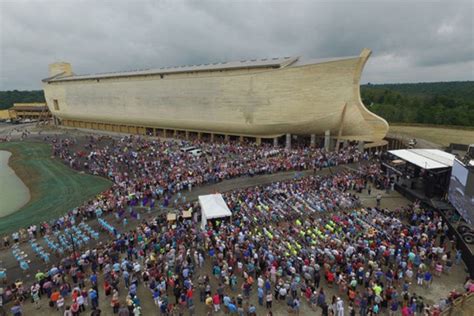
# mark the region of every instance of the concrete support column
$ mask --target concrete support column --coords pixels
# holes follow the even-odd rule
[[[239,142],[242,143],[243,143],[244,139],[244,137],[243,136],[239,136]]]
[[[324,145],[325,150],[330,150],[331,141],[330,134],[330,130],[326,130],[325,132]]]
[[[365,142],[363,141],[359,141],[358,146],[358,150],[362,152],[364,151]]]
[[[167,136],[167,130],[165,129],[163,129],[163,137],[166,138]]]
[[[224,140],[227,141],[229,140],[229,135],[225,134],[227,135],[224,135]]]
[[[210,141],[213,142],[214,142],[214,133],[211,133],[210,136]]]
[[[198,140],[200,140],[202,136],[202,133],[200,132],[198,132],[197,135]]]
[[[291,134],[287,133],[289,134],[286,134],[286,149],[291,149]]]
[[[256,137],[256,144],[260,146],[261,145],[261,141],[262,141],[261,137]]]
[[[311,147],[315,147],[316,145],[316,136],[315,134],[311,134],[311,138],[310,145]]]
[[[173,137],[176,138],[177,136],[177,130],[174,130],[173,133]]]
[[[185,131],[185,139],[188,140],[189,140],[189,131]]]
[[[278,147],[278,137],[275,137],[273,140],[273,145],[274,147]]]

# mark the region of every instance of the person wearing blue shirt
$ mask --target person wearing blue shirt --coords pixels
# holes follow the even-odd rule
[[[184,280],[184,286],[187,290],[188,289],[192,287],[192,285],[190,281],[189,278],[188,278]]]
[[[128,271],[126,270],[124,270],[123,273],[123,278],[125,283],[125,287],[128,288],[129,288],[130,284],[130,276]]]
[[[432,276],[431,272],[430,271],[426,271],[424,277],[425,285],[429,288],[431,284]]]
[[[113,264],[113,269],[115,272],[119,272],[120,270],[120,264],[117,262]]]
[[[261,306],[263,306],[263,302],[264,294],[263,288],[260,288],[259,286],[258,291],[258,304]]]
[[[137,288],[135,283],[132,283],[130,286],[129,293],[134,296],[135,295],[136,295]]]
[[[215,255],[215,249],[213,248],[212,247],[209,251],[209,256],[212,257]]]
[[[93,273],[90,277],[90,281],[92,285],[93,286],[97,286],[97,277],[96,273]]]
[[[251,315],[256,315],[256,307],[252,304],[251,304],[248,309],[248,314]]]
[[[265,284],[265,289],[267,293],[271,291],[271,284],[269,280],[270,279],[266,279]]]
[[[395,313],[397,312],[399,307],[399,303],[398,300],[393,300],[391,304],[391,307],[390,308],[393,314],[397,314]]]
[[[90,289],[89,292],[89,298],[91,302],[92,308],[92,309],[96,309],[98,306],[99,305],[97,292],[93,289]]]
[[[183,269],[182,274],[185,279],[188,278],[189,274],[189,270],[187,267]]]
[[[27,261],[23,260],[20,263],[20,268],[24,271],[28,270],[29,269],[29,265]]]
[[[237,313],[237,309],[236,305],[232,302],[228,304],[228,309],[230,314],[234,314]]]
[[[231,300],[229,296],[228,295],[224,295],[223,299],[223,303],[225,307],[226,306],[228,307],[231,302]]]
[[[134,305],[136,306],[140,306],[141,304],[139,299],[135,294],[132,300]]]
[[[21,316],[22,314],[22,309],[20,303],[16,303],[15,305],[10,308],[12,309],[10,309],[13,316]]]

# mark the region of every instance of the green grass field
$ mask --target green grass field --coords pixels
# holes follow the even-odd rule
[[[474,142],[474,130],[467,128],[462,128],[456,129],[451,127],[435,126],[429,126],[415,125],[411,126],[407,125],[400,125],[392,124],[390,128],[389,132],[393,134],[399,134],[404,135],[408,137],[412,137],[424,139],[431,142],[444,146],[449,146],[450,143],[473,144]]]
[[[59,217],[63,214],[109,188],[112,184],[109,180],[99,177],[79,173],[69,168],[57,159],[51,158],[51,147],[47,144],[27,142],[14,142],[10,143],[0,143],[0,150],[9,150],[12,154],[9,163],[16,173],[30,189],[31,199],[26,205],[16,212],[0,219],[0,233],[10,232],[21,227],[26,227],[32,224],[37,224],[43,221]]]

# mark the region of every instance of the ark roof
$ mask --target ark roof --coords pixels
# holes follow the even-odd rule
[[[350,57],[313,59],[300,59],[300,57],[285,57],[243,60],[227,62],[219,62],[206,64],[190,65],[171,67],[166,67],[118,72],[92,74],[65,76],[62,73],[42,80],[44,82],[56,82],[69,81],[125,77],[170,74],[193,72],[199,72],[225,70],[232,70],[254,68],[282,68],[293,65],[296,66],[334,61],[353,58],[357,58],[359,56],[352,56]]]

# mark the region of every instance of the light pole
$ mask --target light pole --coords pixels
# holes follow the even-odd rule
[[[72,232],[69,232],[69,235],[71,240],[73,251],[73,258],[75,262],[76,260],[76,254],[75,243],[74,241]]]

